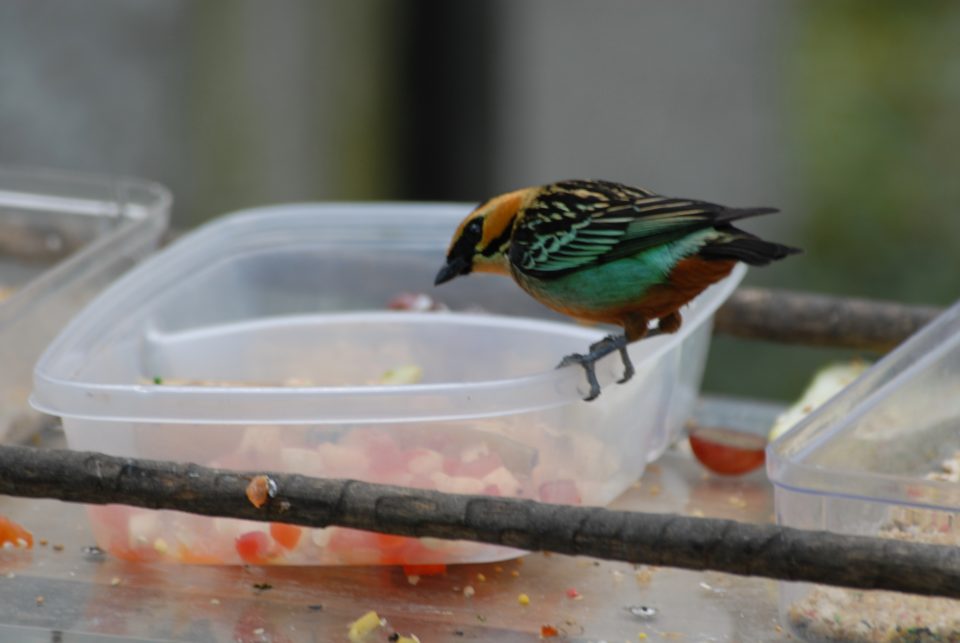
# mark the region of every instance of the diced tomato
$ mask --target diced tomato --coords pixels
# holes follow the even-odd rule
[[[715,427],[697,427],[689,433],[689,442],[694,455],[707,469],[722,475],[742,475],[759,467],[764,463],[767,440],[763,436]]]
[[[541,501],[550,503],[563,504],[578,505],[582,503],[582,499],[579,491],[574,481],[570,479],[560,479],[547,482],[540,485],[539,492],[539,497]]]
[[[235,543],[235,548],[241,559],[247,563],[259,565],[267,563],[270,549],[270,543],[267,534],[261,531],[251,531],[243,534],[236,538]]]
[[[408,564],[403,566],[403,573],[408,576],[414,575],[419,576],[430,576],[444,574],[447,570],[447,564]]]
[[[386,534],[375,534],[375,540],[380,552],[379,559],[381,564],[386,565],[394,565],[404,563],[407,559],[406,552],[409,547],[418,543],[417,539]]]
[[[297,546],[302,534],[302,530],[299,526],[282,523],[271,523],[270,528],[270,535],[278,544],[287,549],[293,549]]]
[[[17,523],[5,517],[0,516],[0,547],[8,543],[15,547],[33,548],[33,537],[32,533]]]

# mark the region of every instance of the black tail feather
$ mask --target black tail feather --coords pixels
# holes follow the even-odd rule
[[[750,208],[724,208],[717,212],[713,224],[718,224],[727,223],[741,219],[776,213],[780,211],[776,208],[768,207],[752,207]]]
[[[736,229],[731,226],[728,230],[736,235],[726,239],[720,240],[707,245],[700,250],[699,255],[708,259],[731,259],[741,261],[752,266],[763,266],[791,255],[801,253],[800,249],[764,240],[751,234]]]

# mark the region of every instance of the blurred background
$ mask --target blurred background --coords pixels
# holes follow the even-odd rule
[[[783,214],[751,222],[748,229],[805,249],[806,254],[749,275],[747,283],[946,305],[960,292],[960,208],[960,3],[865,0],[820,3],[756,0],[606,0],[591,2],[563,0],[337,0],[203,0],[5,0],[0,6],[0,163],[138,176],[164,182],[175,194],[174,226],[184,230],[231,210],[269,203],[333,199],[431,199],[473,201],[510,189],[572,177],[613,179],[670,194],[745,206],[777,205]],[[748,343],[720,337],[715,343],[705,385],[708,391],[793,398],[816,367],[845,353]]]

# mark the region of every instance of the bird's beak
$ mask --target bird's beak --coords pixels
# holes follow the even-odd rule
[[[471,264],[469,260],[462,257],[457,257],[448,260],[438,273],[435,279],[435,286],[447,282],[460,275],[469,273],[471,269]]]

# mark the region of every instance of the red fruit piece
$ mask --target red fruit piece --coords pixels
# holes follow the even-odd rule
[[[15,547],[33,548],[33,537],[32,533],[17,523],[5,517],[0,516],[0,547],[8,543]]]
[[[246,563],[260,565],[268,562],[268,558],[270,546],[269,536],[261,531],[251,531],[240,535],[235,541],[235,549],[242,560]]]
[[[690,431],[689,442],[694,455],[707,469],[722,475],[741,475],[758,468],[764,463],[767,439],[763,436],[715,427],[698,427]]]
[[[292,549],[296,547],[302,534],[302,530],[299,526],[282,523],[271,523],[270,528],[270,535],[278,544],[287,549]]]
[[[447,569],[447,564],[411,564],[409,565],[403,565],[403,573],[408,576],[414,575],[419,576],[430,576],[444,574]]]
[[[540,634],[541,638],[551,638],[556,637],[560,634],[557,628],[551,625],[543,625],[541,628],[541,632]]]

